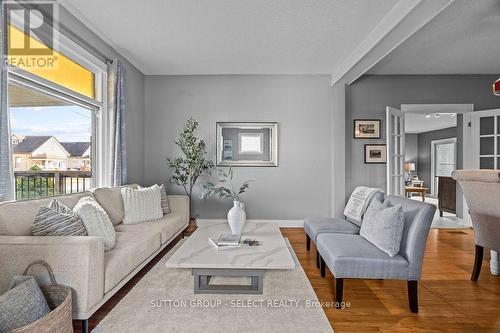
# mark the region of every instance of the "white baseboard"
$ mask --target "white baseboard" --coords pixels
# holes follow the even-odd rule
[[[259,219],[250,219],[246,221],[248,222],[261,223],[271,223],[276,224],[280,227],[295,228],[301,228],[305,225],[303,220],[281,220],[271,219],[267,220]],[[197,225],[201,227],[202,226],[206,226],[212,224],[227,223],[227,219],[197,219]]]

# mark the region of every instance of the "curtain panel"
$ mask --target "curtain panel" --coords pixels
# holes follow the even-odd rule
[[[126,132],[125,111],[126,113],[124,82],[124,73],[123,66],[120,60],[116,59],[108,66],[108,110],[110,118],[111,154],[111,163],[112,173],[111,186],[119,186],[127,183],[127,161]]]
[[[0,23],[1,34],[0,45],[1,56],[0,95],[0,201],[15,200],[14,178],[12,164],[12,148],[10,130],[10,126],[8,96],[8,71],[6,63],[7,51],[7,34],[4,17],[4,1],[0,0]]]

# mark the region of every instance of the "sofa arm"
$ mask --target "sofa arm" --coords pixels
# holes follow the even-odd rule
[[[169,205],[170,205],[171,213],[173,213],[177,215],[181,215],[186,226],[188,225],[190,216],[189,207],[189,200],[188,196],[184,195],[168,195]]]
[[[0,236],[0,294],[6,291],[14,275],[21,275],[26,267],[35,260],[44,260],[50,265],[54,272],[58,283],[71,287],[73,291],[73,314],[85,313],[101,300],[104,294],[104,244],[102,238],[89,236]],[[47,272],[34,268],[30,271],[30,275],[34,275],[40,283],[46,283]]]

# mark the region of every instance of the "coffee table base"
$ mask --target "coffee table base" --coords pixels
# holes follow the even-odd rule
[[[240,269],[209,269],[193,268],[192,273],[194,277],[194,293],[197,294],[263,294],[263,278],[264,270]],[[251,277],[251,285],[214,285],[210,284],[210,279],[214,276],[246,277]]]

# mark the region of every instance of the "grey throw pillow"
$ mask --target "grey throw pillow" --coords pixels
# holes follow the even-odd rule
[[[30,276],[15,276],[10,288],[7,292],[0,296],[0,332],[8,332],[12,330],[29,324],[43,317],[49,313],[50,309],[43,294],[34,278]]]
[[[161,205],[163,213],[164,214],[169,214],[171,211],[168,198],[166,191],[166,188],[164,184],[163,183],[160,187],[161,199]]]
[[[32,225],[32,234],[35,236],[85,236],[87,233],[81,217],[76,214],[69,208],[58,201],[54,199],[50,202],[48,207],[41,207]]]
[[[390,207],[386,201],[383,205],[376,197],[371,203],[366,212],[362,224],[361,223],[360,236],[361,236],[392,257],[394,257],[399,251],[404,225],[404,214],[401,204]]]

